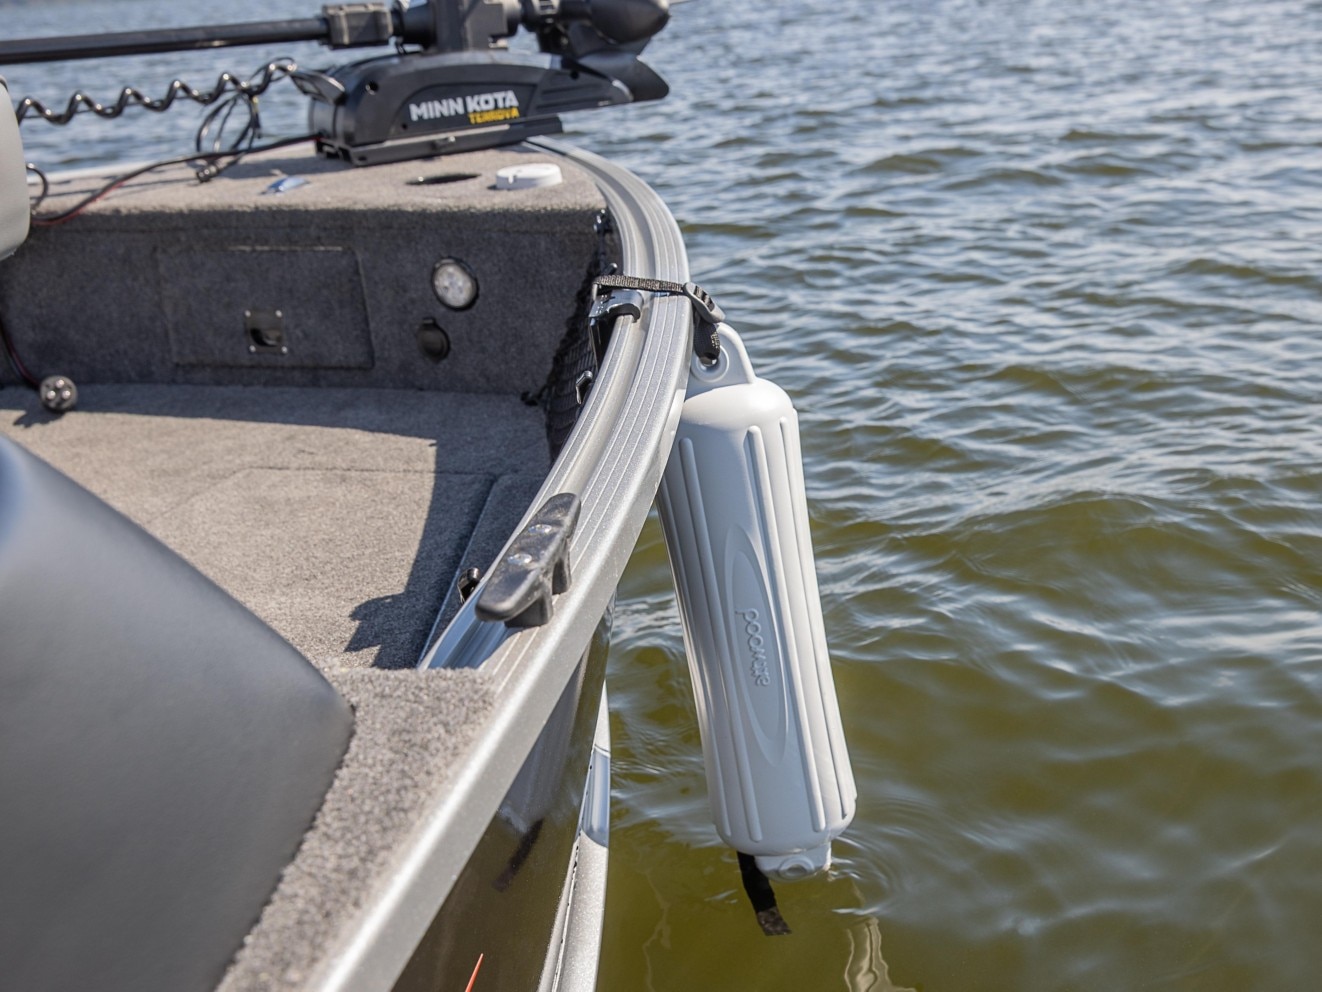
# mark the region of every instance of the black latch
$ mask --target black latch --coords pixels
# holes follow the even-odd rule
[[[483,620],[501,622],[512,628],[526,628],[540,626],[548,622],[553,614],[552,596],[563,592],[570,587],[570,541],[580,516],[581,502],[576,494],[562,493],[549,498],[492,568],[475,606],[476,615]]]
[[[725,319],[723,310],[705,290],[690,281],[684,284],[684,292],[693,305],[694,317],[693,345],[695,352],[704,365],[711,366],[716,365],[720,355],[720,345],[717,325]]]
[[[616,319],[623,316],[629,316],[635,319],[641,318],[643,299],[638,291],[631,289],[613,289],[594,300],[588,316],[588,322],[598,362],[603,358]]]
[[[724,311],[705,290],[691,282],[681,284],[669,281],[621,275],[609,274],[598,277],[595,281],[598,287],[616,290],[636,290],[685,296],[690,301],[693,311],[693,349],[698,358],[707,366],[715,365],[719,359],[720,349],[717,325],[725,319]]]

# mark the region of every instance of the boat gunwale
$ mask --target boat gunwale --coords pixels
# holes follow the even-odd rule
[[[515,534],[549,495],[572,491],[582,499],[583,511],[571,545],[574,585],[556,599],[555,614],[545,626],[517,633],[475,617],[473,596],[422,660],[419,667],[463,667],[489,682],[496,696],[491,711],[447,787],[422,816],[385,879],[346,924],[304,986],[317,992],[389,989],[403,969],[476,846],[607,610],[654,498],[677,425],[686,388],[692,339],[692,310],[686,299],[659,297],[648,300],[639,319],[619,317],[594,389],[569,439]],[[631,172],[594,154],[555,141],[539,140],[528,144],[579,166],[593,177],[607,202],[618,235],[623,269],[631,275],[681,282],[688,281],[688,261],[679,227],[658,194]]]

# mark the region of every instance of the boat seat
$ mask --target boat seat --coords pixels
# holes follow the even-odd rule
[[[244,607],[134,523],[12,441],[0,436],[0,792],[6,807],[0,822],[0,976],[14,989],[187,990],[215,988],[315,817],[349,742],[352,711],[310,663]]]
[[[26,178],[26,167],[17,120],[13,113],[0,110],[0,258],[9,257],[26,238],[29,230],[30,209]],[[0,90],[3,94],[3,108],[10,108],[9,94],[4,80],[0,78]]]

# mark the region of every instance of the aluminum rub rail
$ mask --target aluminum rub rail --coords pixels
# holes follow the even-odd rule
[[[383,887],[367,895],[364,905],[306,985],[317,992],[366,992],[391,988],[470,856],[578,664],[612,598],[654,498],[672,444],[685,393],[692,342],[692,311],[688,299],[648,295],[640,319],[618,319],[602,367],[576,426],[519,529],[549,496],[566,491],[579,495],[583,507],[571,548],[573,584],[555,599],[554,617],[544,626],[518,632],[475,618],[474,606],[481,591],[473,594],[419,667],[477,668],[496,693],[492,711],[446,792],[423,817]],[[689,278],[687,256],[678,226],[660,197],[634,174],[595,155],[558,142],[538,140],[532,146],[580,167],[594,178],[611,211],[626,274],[685,283]]]

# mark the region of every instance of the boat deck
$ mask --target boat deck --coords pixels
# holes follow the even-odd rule
[[[314,823],[220,986],[224,990],[300,988],[314,979],[399,871],[398,863],[491,719],[498,692],[482,670],[416,670],[420,654],[459,607],[454,581],[468,567],[488,568],[552,468],[547,410],[522,398],[546,386],[568,326],[582,326],[575,295],[597,259],[595,220],[604,203],[591,177],[565,162],[563,185],[511,194],[493,188],[496,168],[549,157],[525,148],[360,170],[317,159],[256,155],[200,189],[185,169],[147,175],[90,208],[73,224],[38,230],[0,270],[0,316],[29,367],[71,376],[80,388],[77,409],[55,417],[0,362],[0,431],[77,481],[189,561],[283,636],[320,669],[354,709],[354,737]],[[472,265],[482,286],[478,304],[460,313],[441,308],[431,290],[432,267],[450,254]],[[243,317],[247,308],[283,309],[288,353],[251,352]],[[441,320],[454,346],[444,362],[420,352],[415,330],[427,317]],[[53,182],[46,210],[63,208],[103,182],[91,175]],[[309,184],[287,195],[263,195],[272,180],[288,173],[310,177]]]
[[[34,393],[17,388],[0,389],[0,430],[89,489],[181,555],[247,606],[324,671],[346,666],[415,667],[441,610],[446,620],[456,607],[455,578],[469,566],[485,570],[526,509],[550,466],[543,411],[516,396],[377,389],[100,384],[82,388],[78,409],[57,418],[42,409]]]
[[[453,579],[470,564],[485,569],[535,494],[549,463],[543,412],[514,396],[373,389],[102,384],[81,388],[79,408],[58,418],[46,412],[26,388],[0,388],[0,432],[16,440],[142,526],[245,604],[319,667],[355,710],[355,736],[315,823],[264,916],[226,989],[293,987],[332,927],[362,902],[420,809],[444,781],[489,713],[492,695],[481,672],[416,671],[414,667],[431,634],[457,606]]]

